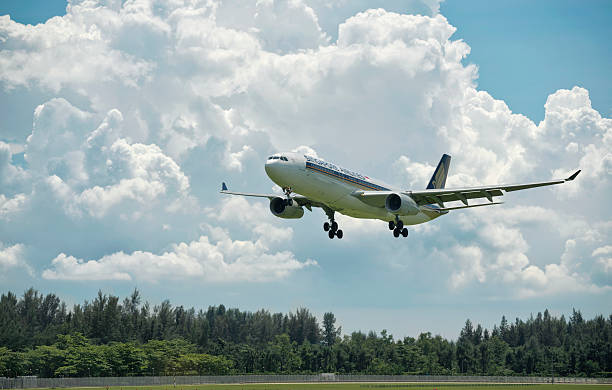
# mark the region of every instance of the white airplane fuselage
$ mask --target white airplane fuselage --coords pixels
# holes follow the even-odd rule
[[[384,208],[371,206],[363,202],[354,195],[359,191],[393,191],[398,190],[379,181],[319,159],[295,153],[280,153],[269,158],[265,165],[265,170],[270,179],[282,188],[290,188],[292,192],[302,195],[312,200],[325,204],[331,209],[345,215],[357,218],[376,219],[387,221],[396,220],[396,215],[390,213]],[[398,216],[405,225],[412,225],[427,222],[447,213],[431,205],[418,206],[419,211],[416,215]]]

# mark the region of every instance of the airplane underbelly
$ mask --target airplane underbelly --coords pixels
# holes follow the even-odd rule
[[[434,218],[432,218],[421,212],[419,212],[419,213],[413,216],[405,216],[401,217],[402,222],[406,225],[414,225],[419,224],[430,221]]]
[[[355,218],[376,219],[383,219],[387,213],[386,209],[371,206],[364,203],[349,193],[334,203],[335,208],[341,213]]]
[[[376,219],[387,221],[395,220],[395,216],[382,207],[375,207],[365,203],[353,196],[353,192],[362,188],[349,184],[337,179],[317,172],[312,172],[307,170],[299,172],[299,178],[294,183],[292,187],[293,191],[303,195],[310,199],[323,203],[342,214],[356,218]],[[422,212],[412,216],[404,216],[400,219],[407,225],[419,224],[434,219]]]
[[[395,220],[395,215],[391,214],[384,208],[371,206],[362,202],[351,194],[349,194],[334,203],[335,208],[342,214],[356,218],[371,219],[378,219],[384,221],[390,221]],[[420,211],[417,215],[405,216],[399,217],[405,225],[414,225],[430,221],[438,216],[438,215],[432,217]]]

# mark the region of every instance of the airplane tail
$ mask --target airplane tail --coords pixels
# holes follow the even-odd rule
[[[451,156],[448,155],[444,153],[435,171],[426,188],[427,189],[440,189],[444,188],[450,164]]]

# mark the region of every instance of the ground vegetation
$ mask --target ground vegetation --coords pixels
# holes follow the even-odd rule
[[[608,376],[612,371],[612,315],[584,319],[579,310],[574,310],[569,318],[552,316],[548,310],[525,319],[508,320],[504,317],[490,330],[467,320],[454,341],[426,332],[414,337],[396,339],[385,330],[343,334],[333,313],[324,313],[322,323],[305,307],[286,314],[261,310],[253,312],[218,305],[202,310],[172,305],[167,299],[154,307],[143,301],[138,289],[124,299],[100,292],[93,300],[69,307],[55,294],[44,295],[30,288],[19,296],[11,292],[0,295],[0,376],[12,377],[26,375],[45,377],[259,374],[308,374],[324,372],[346,374],[489,375],[585,376]]]

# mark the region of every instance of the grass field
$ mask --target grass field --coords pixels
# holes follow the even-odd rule
[[[110,390],[220,390],[224,389],[231,390],[348,390],[384,389],[393,390],[408,390],[412,389],[419,390],[465,390],[469,389],[488,390],[517,390],[521,389],[534,390],[579,390],[612,389],[612,385],[565,384],[491,384],[449,383],[382,383],[342,383],[338,384],[328,383],[294,384],[234,384],[220,385],[164,386],[119,387],[81,388],[70,388],[70,390],[93,390],[91,389]],[[42,390],[40,389],[30,389],[33,390]]]

